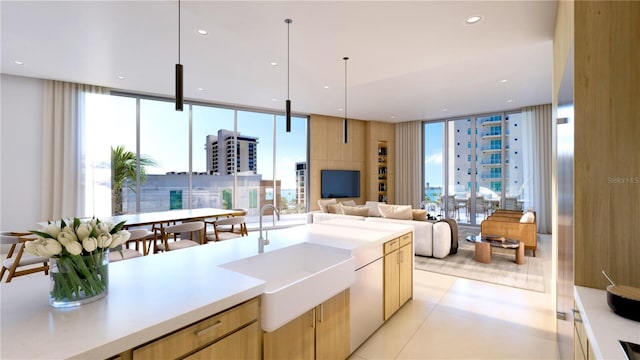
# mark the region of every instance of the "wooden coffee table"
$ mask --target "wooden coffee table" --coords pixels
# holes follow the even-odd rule
[[[482,263],[491,263],[492,247],[510,249],[515,250],[515,263],[521,265],[525,263],[524,251],[525,249],[524,243],[520,241],[511,239],[505,239],[504,237],[488,235],[488,236],[471,235],[466,237],[466,240],[475,243],[475,261]]]

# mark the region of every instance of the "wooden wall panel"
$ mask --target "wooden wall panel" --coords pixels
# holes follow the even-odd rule
[[[361,171],[361,197],[353,199],[359,204],[364,203],[367,183],[365,149],[365,121],[349,119],[348,129],[349,137],[347,145],[343,143],[342,118],[319,115],[311,115],[310,124],[310,147],[309,188],[310,210],[319,210],[317,202],[320,198],[321,183],[320,178],[320,171],[324,169],[357,170]]]
[[[342,118],[319,115],[311,115],[310,125],[309,197],[311,210],[318,210],[317,200],[320,199],[320,170],[325,169],[361,170],[361,197],[354,199],[356,203],[361,204],[368,200],[377,200],[377,140],[387,141],[388,149],[388,159],[393,159],[395,152],[394,148],[395,130],[394,124],[380,122],[349,119],[349,140],[347,144],[343,144]],[[388,161],[388,203],[393,203],[394,198],[393,185],[393,177],[395,173],[393,161]]]
[[[640,61],[640,25],[640,2],[626,1],[613,2],[597,1],[575,1],[575,8],[575,186],[575,248],[574,253],[575,285],[605,289],[607,282],[601,274],[601,270],[605,270],[620,284],[640,286],[640,158],[640,69],[638,65]]]

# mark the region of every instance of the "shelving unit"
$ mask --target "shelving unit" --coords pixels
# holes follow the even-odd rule
[[[387,175],[388,171],[387,164],[387,141],[379,141],[377,145],[378,159],[377,163],[378,165],[378,202],[387,202],[387,188],[388,190]]]

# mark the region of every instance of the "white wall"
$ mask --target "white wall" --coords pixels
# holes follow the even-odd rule
[[[42,163],[42,125],[44,80],[2,74],[0,79],[1,111],[0,142],[0,231],[22,231],[34,229],[37,222],[45,220],[40,218]]]

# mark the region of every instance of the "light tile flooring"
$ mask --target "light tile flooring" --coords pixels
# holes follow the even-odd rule
[[[552,308],[552,299],[550,293],[540,293],[422,271],[414,271],[414,297],[376,332],[351,356],[351,360],[390,359],[559,359],[555,328],[555,313]]]

